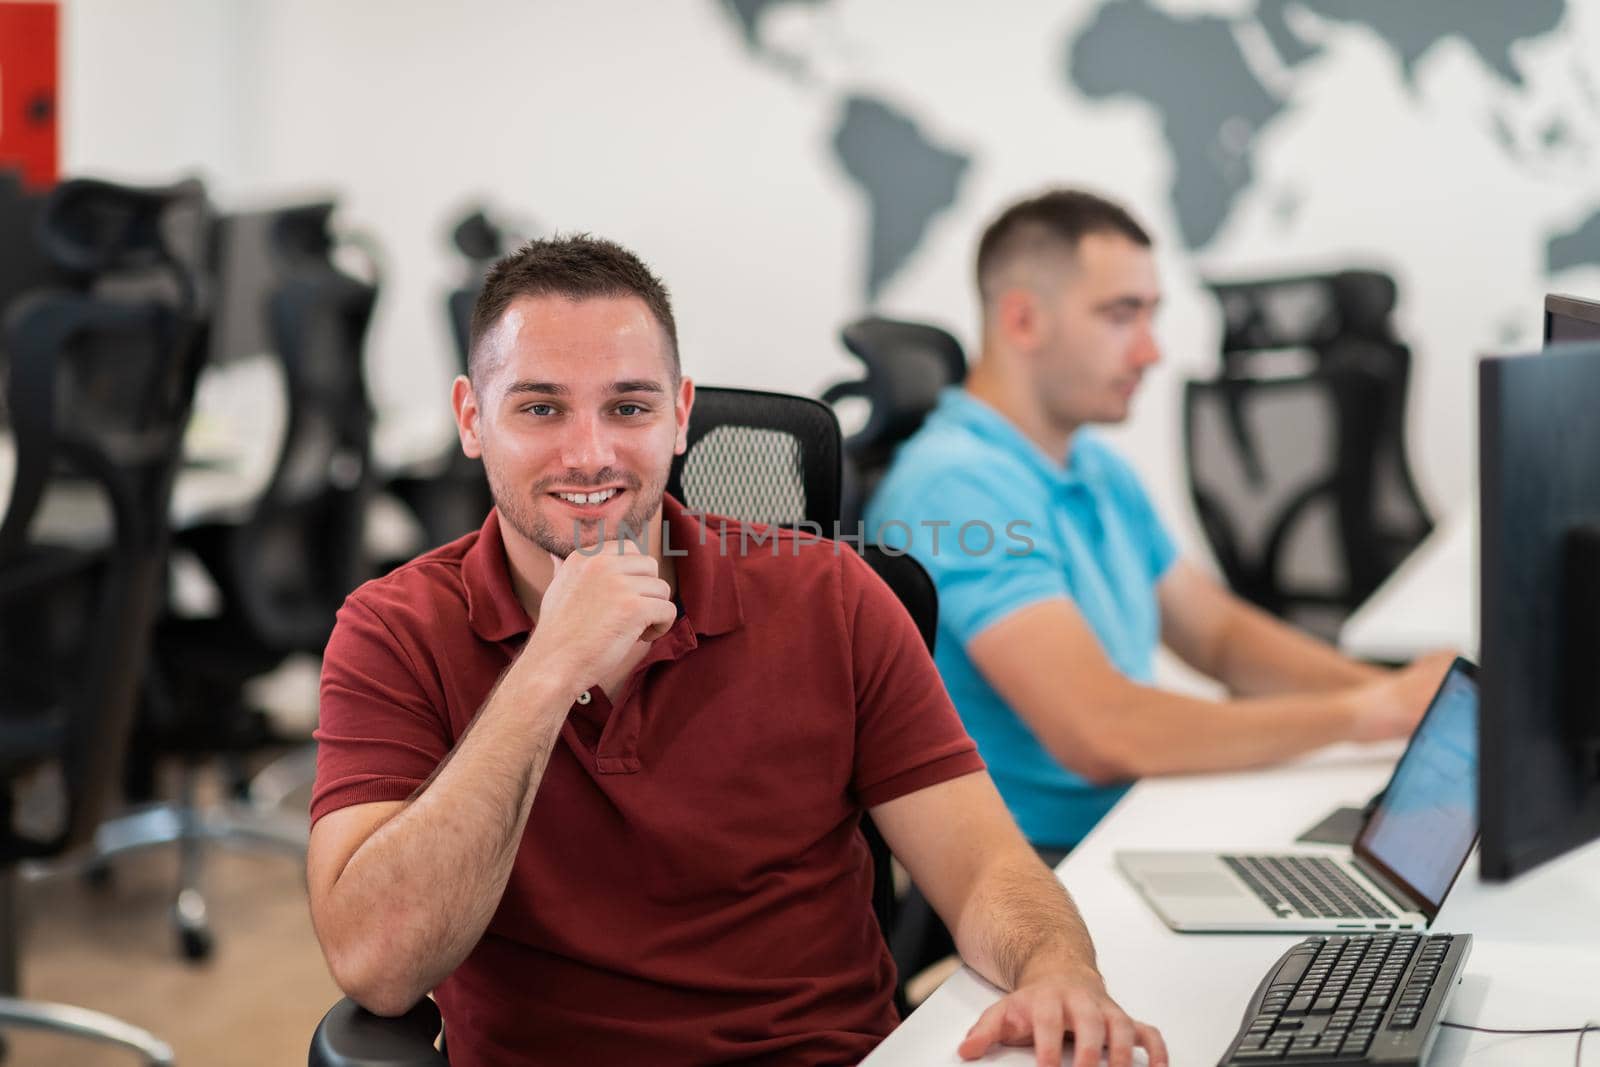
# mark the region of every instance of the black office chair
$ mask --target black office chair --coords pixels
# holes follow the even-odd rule
[[[197,558],[221,595],[218,614],[198,617],[164,616],[157,626],[136,739],[135,785],[165,756],[180,758],[178,797],[106,823],[96,837],[100,867],[118,855],[174,843],[180,848],[180,873],[173,914],[181,949],[189,959],[204,959],[212,949],[212,938],[200,882],[203,851],[207,843],[264,846],[303,861],[307,835],[304,818],[243,801],[248,785],[242,757],[299,744],[295,760],[310,781],[310,739],[279,737],[263,712],[247,703],[244,686],[296,654],[320,655],[344,597],[371,574],[363,547],[364,519],[371,491],[370,440],[372,417],[362,364],[364,341],[376,295],[375,286],[345,273],[331,262],[334,242],[327,223],[333,204],[293,207],[274,214],[270,235],[280,274],[263,298],[263,311],[287,389],[287,426],[271,479],[240,522],[232,516],[179,531],[176,546]],[[199,765],[221,756],[229,764],[233,797],[219,805],[201,808],[194,793]]]
[[[68,276],[46,253],[36,234],[47,198],[46,194],[32,191],[23,185],[18,171],[0,165],[0,249],[7,250],[0,258],[0,322],[11,302],[27,291],[66,284]],[[6,375],[7,362],[3,339],[0,339],[0,380]],[[7,423],[5,400],[0,396],[0,427]]]
[[[1372,544],[1374,466],[1385,383],[1363,370],[1332,368],[1309,375],[1287,378],[1238,378],[1186,384],[1184,410],[1185,454],[1192,496],[1203,528],[1231,587],[1246,599],[1314,633],[1333,639],[1343,621],[1387,574],[1391,564],[1364,550]],[[1239,448],[1238,433],[1264,446],[1252,452]]]
[[[841,330],[841,342],[865,365],[866,375],[860,380],[837,383],[822,393],[824,402],[834,405],[851,400],[865,400],[869,406],[865,424],[843,442],[847,465],[843,494],[842,521],[853,530],[900,444],[916,431],[936,404],[941,389],[965,380],[967,362],[961,345],[951,333],[929,324],[870,317],[850,323]]]
[[[747,390],[706,387],[698,389],[687,435],[688,449],[673,465],[666,490],[693,510],[752,522],[831,533],[838,518],[841,445],[837,421],[828,405],[807,398]],[[404,1015],[390,1020],[373,1016],[345,998],[326,1014],[312,1039],[309,1067],[435,1067],[448,1061],[432,1045],[440,1033],[440,1012],[427,997]],[[931,581],[914,559],[867,546],[862,554],[907,607],[931,651],[937,621],[937,602]],[[891,853],[868,818],[861,825],[874,859],[873,909],[886,940],[894,927]]]
[[[160,609],[168,540],[168,507],[204,346],[204,309],[197,254],[208,219],[199,183],[144,190],[79,179],[59,185],[45,206],[43,235],[55,261],[87,278],[82,290],[45,289],[22,298],[6,316],[7,384],[17,467],[0,532],[0,829],[0,1027],[42,1028],[125,1047],[152,1064],[171,1064],[172,1049],[149,1033],[101,1013],[18,999],[17,864],[26,858],[55,857],[88,841],[116,794],[153,620]]]
[[[422,529],[422,550],[443,544],[480,528],[493,503],[481,461],[467,457],[453,441],[440,456],[399,472],[385,482],[384,489],[405,505]],[[482,288],[485,274],[495,261],[511,250],[512,238],[480,208],[466,215],[452,230],[452,243],[467,263],[464,283],[447,294],[446,308],[456,352],[458,374],[467,374],[471,315]]]
[[[462,285],[448,293],[447,304],[452,331],[463,374],[465,370],[469,343],[471,314],[484,284],[484,276],[496,261],[510,252],[516,242],[503,225],[489,217],[485,208],[477,207],[463,217],[451,231],[451,242],[466,264],[465,277]]]
[[[1231,586],[1266,609],[1291,615],[1329,636],[1432,529],[1432,522],[1416,488],[1405,449],[1405,416],[1412,360],[1409,349],[1396,337],[1391,320],[1397,289],[1389,275],[1352,269],[1337,273],[1209,284],[1224,314],[1221,372],[1214,383],[1221,391],[1201,390],[1195,401],[1222,403],[1225,436],[1200,442],[1211,452],[1190,458],[1190,470],[1210,469],[1211,487],[1203,490],[1190,479],[1195,497],[1206,496],[1201,522]],[[1265,543],[1245,528],[1264,522],[1256,513],[1281,496],[1282,472],[1269,476],[1266,464],[1285,465],[1279,451],[1304,449],[1307,441],[1290,420],[1250,428],[1241,414],[1244,399],[1262,379],[1313,379],[1328,375],[1336,379],[1304,388],[1367,409],[1333,416],[1345,436],[1341,445],[1323,450],[1335,463],[1340,490],[1336,545],[1332,548],[1280,550],[1268,560]],[[1217,468],[1236,463],[1239,485],[1219,489]],[[1368,436],[1371,442],[1349,439],[1356,431]],[[1289,529],[1301,520],[1286,515]]]
[[[742,389],[708,387],[697,389],[688,429],[686,452],[674,462],[666,490],[691,509],[744,521],[787,527],[803,527],[830,538],[839,517],[841,445],[838,422],[826,404],[806,398]]]

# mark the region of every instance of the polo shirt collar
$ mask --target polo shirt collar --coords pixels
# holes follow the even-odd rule
[[[1082,486],[1089,475],[1087,450],[1080,446],[1087,432],[1086,428],[1080,429],[1072,436],[1066,465],[1062,464],[1046,453],[1000,412],[961,386],[950,386],[942,391],[938,411],[971,433],[1027,463],[1046,483],[1059,488]]]
[[[675,555],[678,602],[697,634],[709,636],[728,632],[742,625],[744,619],[733,557],[716,530],[708,528],[702,513],[691,512],[670,495],[663,495],[663,518],[666,529],[666,544],[675,554],[681,551],[685,555]]]
[[[497,643],[532,630],[532,621],[517,597],[509,575],[509,568],[497,509],[491,509],[480,530],[478,538],[463,556],[461,578],[467,603],[469,624],[480,639]]]
[[[663,518],[668,546],[675,554],[678,602],[697,635],[709,636],[732,631],[744,622],[733,558],[722,550],[715,531],[706,531],[702,520],[669,496],[663,496]],[[497,508],[490,511],[475,542],[463,556],[461,575],[467,605],[469,626],[484,641],[499,642],[531,631],[532,621],[517,597],[511,577]]]

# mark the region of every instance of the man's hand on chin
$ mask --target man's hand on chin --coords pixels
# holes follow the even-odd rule
[[[1064,1036],[1071,1033],[1074,1043],[1073,1067],[1097,1067],[1104,1051],[1108,1067],[1132,1067],[1134,1047],[1146,1049],[1148,1067],[1167,1067],[1169,1062],[1163,1038],[1154,1027],[1131,1019],[1109,996],[1098,973],[1091,969],[1030,975],[1018,984],[1018,988],[985,1011],[957,1049],[964,1060],[981,1058],[995,1043],[1013,1046],[1034,1045],[1038,1067],[1059,1067],[1063,1062]]]

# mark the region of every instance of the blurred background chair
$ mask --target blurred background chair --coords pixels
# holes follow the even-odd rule
[[[41,236],[55,265],[81,280],[77,288],[34,291],[12,305],[4,327],[14,466],[0,537],[0,777],[0,1025],[44,1028],[129,1048],[151,1064],[172,1063],[171,1049],[149,1033],[97,1012],[19,999],[17,888],[19,861],[60,855],[89,841],[116,795],[154,619],[161,608],[169,534],[168,508],[204,347],[206,309],[199,260],[209,218],[199,183],[148,190],[77,179],[60,184],[44,203]]]
[[[447,307],[461,373],[465,373],[469,345],[471,314],[483,287],[486,273],[497,260],[509,253],[517,242],[500,223],[490,218],[487,207],[477,207],[458,221],[451,233],[451,243],[464,260],[463,283],[447,294]]]
[[[0,249],[6,250],[0,257],[0,313],[26,290],[63,283],[67,278],[65,271],[46,254],[37,234],[47,196],[25,189],[17,172],[0,167]],[[3,337],[0,337],[0,380],[5,375],[7,363]],[[0,427],[7,421],[4,397],[0,397]]]
[[[493,505],[482,463],[465,455],[453,438],[439,456],[396,473],[385,481],[384,490],[402,502],[421,528],[422,542],[412,546],[418,553],[442,545],[479,528]],[[460,220],[452,231],[452,243],[465,261],[463,283],[446,294],[446,307],[457,359],[456,373],[467,375],[471,316],[487,272],[494,262],[511,250],[513,239],[479,207]],[[405,560],[385,560],[385,570]]]
[[[869,317],[847,324],[840,333],[844,346],[863,363],[866,373],[862,379],[834,384],[821,397],[828,404],[845,407],[863,400],[866,404],[865,422],[843,442],[846,461],[841,518],[846,529],[854,530],[899,445],[913,434],[936,405],[941,389],[964,381],[967,361],[961,345],[951,333],[930,324]]]
[[[743,521],[831,533],[839,516],[842,436],[830,406],[808,398],[742,389],[706,387],[697,390],[684,453],[673,464],[666,490],[692,510]],[[432,1046],[440,1031],[440,1016],[432,1001],[425,998],[405,1015],[391,1019],[376,1017],[345,998],[326,1014],[312,1039],[309,1067],[435,1067],[448,1061]],[[861,554],[905,605],[931,651],[937,624],[937,600],[931,580],[914,559],[867,545]],[[869,818],[863,817],[862,830],[875,864],[872,907],[887,941],[894,928],[895,898],[892,856]],[[904,1010],[903,992],[897,988],[897,1004]]]
[[[1232,589],[1261,606],[1328,637],[1433,528],[1407,460],[1405,423],[1411,364],[1411,350],[1396,337],[1391,320],[1397,292],[1392,278],[1374,271],[1348,270],[1339,273],[1208,283],[1223,312],[1224,328],[1219,375],[1212,381],[1190,383],[1184,403],[1189,484],[1205,534]]]
[[[246,685],[298,654],[320,656],[343,598],[372,573],[363,549],[365,513],[371,492],[370,445],[372,419],[361,359],[377,287],[335,266],[330,202],[272,211],[251,221],[263,224],[275,269],[269,285],[256,293],[285,389],[285,429],[266,489],[238,515],[229,514],[179,530],[176,547],[199,562],[216,591],[215,612],[194,616],[166,613],[156,627],[128,779],[134,799],[155,795],[155,768],[171,756],[178,764],[176,796],[104,824],[97,837],[99,867],[124,853],[176,843],[181,853],[174,919],[183,953],[193,960],[208,956],[213,942],[200,880],[206,843],[266,846],[302,862],[307,838],[304,817],[274,810],[285,788],[253,789],[245,757],[297,747],[277,776],[310,781],[312,761],[309,736],[280,736],[265,713],[247,699]],[[220,802],[202,805],[195,789],[201,767],[221,761],[227,793]]]

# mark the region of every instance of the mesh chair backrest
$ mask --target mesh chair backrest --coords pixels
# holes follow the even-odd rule
[[[792,527],[811,522],[825,536],[833,536],[840,512],[840,431],[831,407],[809,398],[749,390],[707,387],[697,390],[688,428],[686,453],[675,460],[667,490],[691,509],[745,521]]]
[[[266,645],[284,651],[317,651],[325,642],[340,603],[368,574],[362,550],[365,511],[371,490],[370,441],[373,417],[363,367],[364,345],[376,298],[376,286],[344,274],[328,258],[335,243],[327,227],[332,204],[316,204],[283,210],[273,222],[272,233],[280,275],[265,302],[270,338],[283,369],[288,402],[283,444],[269,484],[232,541],[230,594],[256,637]]]
[[[1365,388],[1372,411],[1362,415],[1373,444],[1360,452],[1361,471],[1341,471],[1343,481],[1368,485],[1369,500],[1350,503],[1343,550],[1352,584],[1344,595],[1353,596],[1375,587],[1431,530],[1432,522],[1418,492],[1406,454],[1405,423],[1411,360],[1410,350],[1396,338],[1391,320],[1397,297],[1396,283],[1388,274],[1364,269],[1334,273],[1209,284],[1224,314],[1221,379],[1249,379],[1261,367],[1260,359],[1292,354],[1300,359],[1296,374],[1349,374],[1376,384]],[[1230,402],[1227,423],[1233,446],[1255,483],[1262,479],[1263,447],[1279,448],[1278,439],[1248,431],[1239,419],[1237,404]],[[1220,556],[1228,549],[1212,540]]]
[[[61,284],[67,275],[45,253],[36,237],[47,196],[23,188],[19,173],[0,167],[0,249],[6,250],[0,257],[0,322],[4,321],[6,310],[14,300],[29,290]],[[0,337],[0,380],[4,380],[7,365],[3,337]],[[7,422],[4,391],[0,389],[0,426]]]
[[[1186,453],[1191,490],[1200,519],[1231,587],[1269,611],[1291,618],[1315,632],[1331,636],[1373,584],[1365,562],[1354,549],[1369,521],[1375,420],[1383,383],[1358,372],[1335,371],[1298,378],[1225,380],[1187,383],[1184,410]],[[1247,447],[1241,447],[1238,429],[1243,428]]]
[[[177,218],[204,227],[204,195],[194,182],[164,190],[134,190],[102,183],[68,181],[59,187],[46,214],[53,254],[90,234],[97,270],[85,291],[48,290],[29,295],[12,309],[6,324],[6,344],[12,355],[9,380],[17,453],[16,486],[0,532],[0,665],[30,680],[21,697],[57,708],[68,815],[58,841],[37,844],[43,852],[86,837],[118,783],[149,631],[163,594],[168,507],[205,342],[194,247],[176,248],[167,241]],[[88,516],[108,519],[100,544],[83,545],[84,509],[71,507],[88,497]],[[119,227],[85,229],[72,224],[85,218],[122,218]],[[130,204],[159,218],[130,221],[124,213]],[[110,237],[131,242],[157,241],[158,247],[122,248]],[[135,292],[169,295],[114,299],[107,294]],[[0,684],[0,698],[17,696],[18,688]],[[65,514],[68,523],[51,523],[52,514]]]

